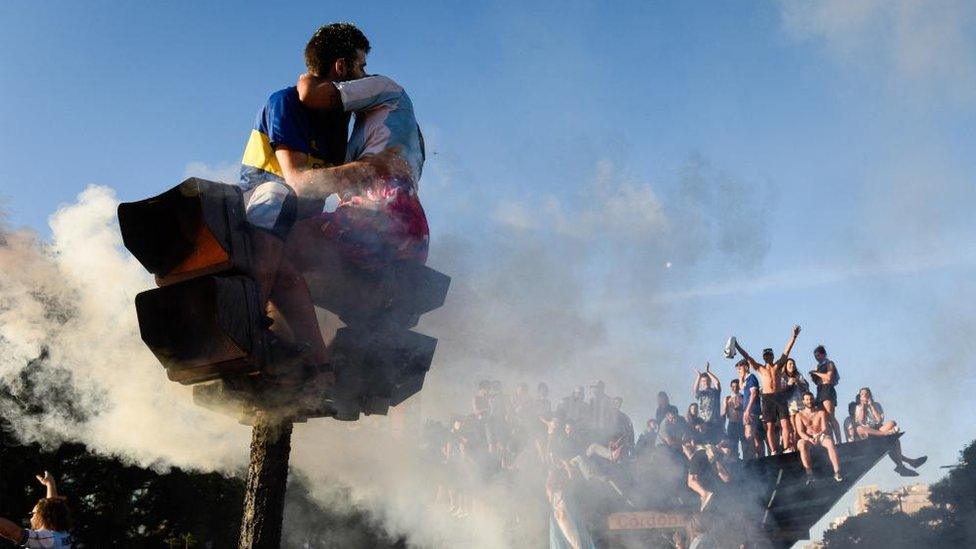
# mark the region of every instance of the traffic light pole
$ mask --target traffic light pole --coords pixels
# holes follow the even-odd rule
[[[284,419],[258,414],[253,429],[245,493],[244,506],[239,543],[239,549],[276,549],[280,548],[283,517],[284,500],[286,492],[292,423],[289,419]]]

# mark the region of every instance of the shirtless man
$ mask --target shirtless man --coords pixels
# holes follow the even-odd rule
[[[829,433],[827,414],[818,407],[813,394],[808,391],[803,394],[803,410],[796,414],[797,433],[799,437],[798,445],[802,464],[806,472],[808,485],[813,479],[810,458],[810,448],[820,446],[826,449],[834,472],[833,479],[840,483],[843,479],[840,473],[840,467],[835,445]]]
[[[782,450],[790,448],[790,435],[791,429],[790,420],[787,404],[787,393],[781,387],[781,374],[789,357],[791,351],[800,332],[800,326],[794,325],[790,338],[785,347],[781,356],[775,362],[773,350],[768,348],[763,351],[763,364],[757,363],[736,341],[735,348],[759,375],[761,382],[761,406],[763,419],[766,425],[766,435],[771,454],[775,455],[779,452],[775,438],[775,426],[778,421],[781,431]]]

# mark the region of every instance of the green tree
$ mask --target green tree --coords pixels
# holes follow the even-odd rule
[[[900,511],[895,502],[882,498],[871,500],[865,513],[851,517],[836,528],[826,531],[823,540],[826,548],[869,547],[884,547],[888,549],[927,547],[976,547],[976,439],[961,451],[959,462],[946,476],[931,486],[931,499],[933,506],[910,516]]]

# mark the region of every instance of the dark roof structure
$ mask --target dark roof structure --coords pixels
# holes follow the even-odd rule
[[[814,482],[809,484],[798,453],[794,452],[739,462],[732,470],[733,481],[716,492],[715,500],[701,517],[701,521],[714,532],[725,532],[738,539],[748,539],[754,546],[788,548],[800,540],[809,539],[810,530],[858,481],[892,449],[901,434],[873,438],[837,445],[843,480],[836,483],[825,449],[817,448],[811,453]],[[635,470],[630,473],[636,481],[622,491],[626,497],[611,497],[614,501],[603,506],[605,519],[592,526],[600,547],[671,547],[671,531],[687,528],[691,518],[698,514],[698,498],[684,487],[683,473],[677,478],[666,479],[668,475],[655,475],[665,464],[657,461],[651,469]]]

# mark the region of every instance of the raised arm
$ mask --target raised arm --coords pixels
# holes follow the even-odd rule
[[[705,368],[705,372],[711,380],[713,387],[717,389],[721,392],[722,386],[721,388],[721,383],[719,379],[710,369],[710,363],[706,362]]]
[[[697,370],[696,368],[692,368],[696,375],[693,380],[692,389],[692,398],[697,400],[697,394],[700,380],[702,375],[701,371]]]
[[[796,340],[801,330],[800,325],[794,325],[791,334],[790,338],[787,343],[785,347],[782,355],[776,364],[785,364],[786,360],[788,359],[793,347],[794,347]]]
[[[753,368],[757,368],[761,365],[753,359],[741,346],[736,339],[735,346],[738,352],[742,355],[744,359],[746,359]]]
[[[44,475],[36,475],[37,480],[46,487],[46,498],[50,498],[57,497],[58,493],[56,483],[54,479],[48,471],[44,471]]]

